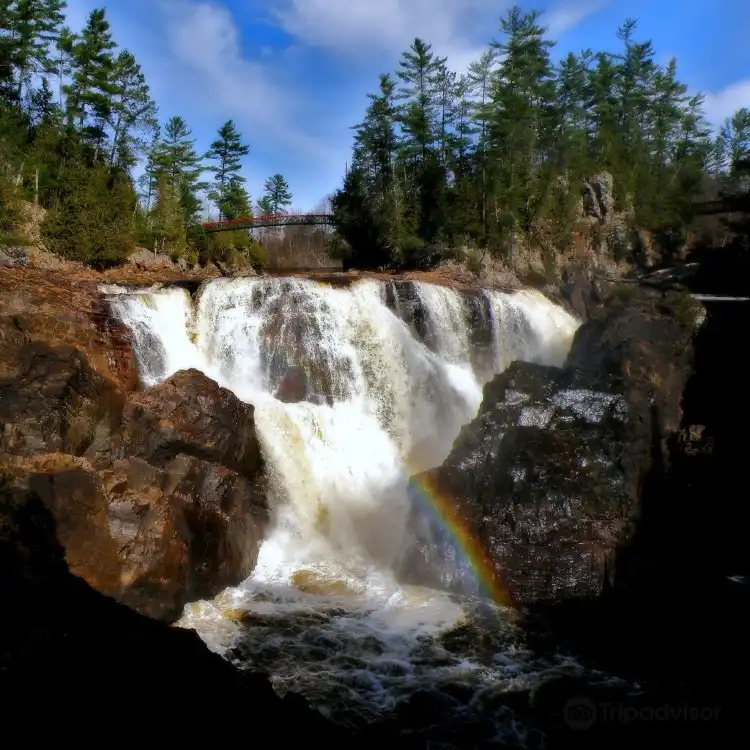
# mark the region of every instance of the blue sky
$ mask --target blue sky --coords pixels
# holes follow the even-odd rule
[[[144,69],[163,120],[178,113],[189,122],[201,150],[206,149],[219,125],[232,117],[252,149],[243,166],[253,200],[260,196],[264,179],[278,171],[286,177],[295,198],[293,207],[308,211],[339,185],[351,147],[351,125],[359,121],[380,72],[393,71],[401,52],[419,35],[460,72],[485,49],[487,42],[497,35],[498,19],[513,2],[504,0],[98,0],[68,0],[68,24],[78,31],[93,8],[105,6],[117,42],[134,53]],[[705,94],[708,117],[718,123],[741,106],[750,106],[750,0],[553,0],[534,2],[521,1],[521,6],[546,10],[543,19],[557,43],[555,57],[584,48],[615,50],[617,26],[628,16],[639,18],[639,38],[651,38],[660,63],[675,55],[682,80]]]

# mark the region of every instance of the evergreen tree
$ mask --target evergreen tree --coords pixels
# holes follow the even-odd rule
[[[476,149],[480,178],[480,206],[482,234],[483,240],[487,242],[488,232],[488,217],[487,213],[488,195],[487,169],[488,165],[488,140],[490,111],[488,107],[497,59],[494,49],[490,48],[476,61],[469,66],[468,75],[469,92],[474,98],[473,117],[477,124],[477,132],[478,138]]]
[[[440,132],[437,118],[440,84],[446,80],[447,74],[445,68],[446,58],[436,57],[432,51],[431,45],[417,37],[407,52],[402,54],[397,75],[403,83],[397,98],[404,101],[399,114],[399,118],[404,134],[402,143],[403,155],[411,167],[416,194],[418,213],[416,220],[419,236],[432,241],[438,236],[444,203],[445,172],[440,162],[440,153],[434,147],[439,144]]]
[[[333,243],[353,256],[347,261],[366,265],[411,262],[423,246],[442,253],[444,247],[474,245],[514,257],[515,238],[520,234],[563,252],[572,241],[580,184],[598,171],[608,170],[614,177],[616,208],[657,235],[665,248],[680,243],[693,216],[692,204],[703,187],[709,165],[715,180],[730,184],[730,146],[735,126],[713,141],[708,138],[700,96],[690,95],[677,76],[676,63],[656,64],[651,41],[636,39],[637,24],[627,19],[617,32],[622,48],[615,52],[586,50],[565,56],[555,69],[549,55],[554,43],[547,38],[538,13],[512,8],[501,21],[502,34],[460,80],[451,73],[446,60],[435,56],[428,43],[418,38],[401,58],[396,74],[402,86],[394,95],[391,76],[382,76],[380,92],[371,96],[363,121],[356,126],[352,164],[332,204],[342,242]]]
[[[51,62],[51,70],[57,78],[57,84],[58,104],[62,110],[64,99],[64,83],[67,78],[72,75],[73,69],[73,52],[78,39],[71,29],[66,26],[60,30],[55,46],[55,50],[53,58]]]
[[[6,0],[0,13],[4,28],[10,32],[7,37],[9,46],[8,54],[15,76],[15,99],[19,107],[24,99],[24,88],[28,91],[32,77],[49,71],[51,65],[50,52],[58,37],[64,16],[62,12],[66,5],[64,0],[17,0],[11,3]]]
[[[236,175],[232,175],[221,193],[218,194],[217,205],[222,216],[226,219],[230,220],[251,215],[251,203],[250,198],[244,186],[244,179]]]
[[[112,130],[112,141],[110,155],[110,164],[126,167],[134,166],[134,158],[145,150],[148,137],[155,130],[157,106],[150,96],[150,91],[140,66],[130,52],[122,50],[115,59],[111,75],[111,84],[109,88],[111,95],[107,108],[109,112],[109,123]]]
[[[514,233],[520,229],[529,230],[538,213],[541,195],[535,184],[536,172],[550,145],[553,125],[555,89],[549,51],[554,44],[544,38],[545,29],[536,23],[540,14],[535,11],[526,13],[515,5],[500,22],[505,40],[493,42],[493,46],[501,60],[490,94],[490,111],[488,115],[488,149],[493,161],[491,172],[495,195],[494,209],[496,230],[509,229],[511,259],[513,263]]]
[[[105,267],[121,262],[133,248],[132,219],[135,206],[135,195],[127,176],[119,172],[112,173],[107,167],[100,165],[89,169],[78,158],[70,162],[66,171],[66,179],[61,183],[59,203],[56,209],[48,214],[42,226],[42,234],[46,247],[67,259],[85,261],[97,267]]]
[[[212,142],[205,158],[216,161],[216,165],[208,166],[209,170],[215,173],[213,190],[209,194],[210,199],[216,203],[223,217],[230,218],[225,209],[229,210],[232,214],[237,215],[235,208],[240,207],[243,201],[247,204],[249,200],[244,190],[240,191],[241,185],[245,182],[245,178],[240,175],[241,159],[249,153],[249,146],[242,143],[241,136],[231,119],[221,126],[218,132],[218,139]]]
[[[171,179],[166,173],[162,173],[157,180],[156,199],[152,211],[152,226],[155,243],[155,248],[174,257],[180,257],[185,249],[186,238],[185,225],[178,194]]]
[[[63,88],[67,98],[67,109],[70,118],[78,123],[78,127],[95,143],[98,152],[103,144],[105,134],[104,127],[112,113],[112,97],[114,93],[113,77],[114,61],[112,52],[116,45],[113,40],[104,9],[96,9],[89,15],[87,24],[72,48],[73,72],[71,83]]]
[[[627,221],[651,230],[664,253],[681,246],[693,219],[693,203],[705,190],[717,194],[750,193],[750,113],[740,109],[712,139],[703,115],[703,99],[680,82],[675,61],[658,64],[650,41],[637,38],[637,24],[629,19],[618,29],[619,49],[568,54],[553,68],[549,58],[553,43],[539,24],[539,15],[514,8],[501,21],[502,36],[460,77],[420,38],[402,55],[394,75],[383,74],[355,131],[351,165],[331,204],[339,232],[330,247],[350,264],[373,267],[415,264],[425,256],[440,257],[457,247],[507,256],[520,232],[530,242],[564,251],[572,241],[581,182],[603,169],[614,175],[616,209],[627,210]],[[43,231],[47,246],[65,256],[100,265],[121,261],[136,236],[139,242],[191,257],[231,259],[258,251],[246,232],[206,237],[199,225],[202,164],[187,124],[179,116],[167,121],[161,138],[147,82],[133,54],[117,48],[103,8],[93,11],[77,34],[63,24],[63,0],[0,0],[0,231],[5,238],[17,238],[23,200],[36,200],[48,211]],[[249,152],[232,120],[223,125],[208,152],[213,176],[210,197],[225,218],[234,218],[251,213],[240,162]],[[257,205],[260,213],[284,212],[292,199],[282,176],[274,175]],[[144,154],[147,168],[139,180],[140,202],[137,206],[131,171]]]
[[[195,222],[201,208],[200,192],[207,188],[207,184],[201,181],[201,176],[204,170],[201,159],[195,148],[195,139],[191,137],[192,132],[183,118],[175,115],[166,123],[163,140],[159,143],[153,155],[154,165],[151,170],[162,171],[167,174],[178,195],[186,223],[190,224]]]
[[[257,205],[257,211],[259,216],[264,216],[271,215],[274,213],[272,204],[267,196],[263,196],[258,200]]]
[[[269,213],[274,214],[286,213],[286,208],[292,204],[292,194],[286,181],[281,174],[276,174],[266,180],[264,186],[264,206],[270,209]]]

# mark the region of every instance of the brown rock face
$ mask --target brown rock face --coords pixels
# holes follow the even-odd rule
[[[134,376],[127,339],[102,308],[95,285],[84,283],[74,290],[68,278],[51,283],[49,275],[36,279],[46,292],[41,296],[16,269],[0,269],[0,468],[11,474],[16,491],[34,491],[54,516],[69,568],[93,587],[150,616],[170,620],[180,615],[186,601],[213,596],[220,590],[243,580],[253,568],[267,519],[263,465],[255,430],[253,408],[197,371],[180,372],[158,386],[142,392],[131,391]]]
[[[120,426],[108,436],[109,450],[91,448],[82,460],[65,454],[19,457],[13,462],[18,486],[34,491],[54,515],[70,569],[96,588],[149,615],[169,620],[179,616],[186,602],[215,595],[222,588],[240,582],[253,568],[267,518],[262,463],[254,432],[253,409],[197,371],[180,372],[166,382],[126,402]]]
[[[307,395],[307,380],[304,371],[299,368],[293,367],[287,369],[279,384],[275,397],[283,403],[297,403],[306,399]]]

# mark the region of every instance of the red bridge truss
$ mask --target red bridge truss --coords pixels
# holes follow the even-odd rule
[[[272,214],[255,217],[240,217],[236,219],[202,223],[204,230],[208,233],[237,230],[247,230],[256,228],[298,225],[313,225],[334,226],[333,214]]]

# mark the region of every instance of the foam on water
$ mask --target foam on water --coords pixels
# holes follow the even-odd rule
[[[466,297],[449,288],[414,282],[414,291],[424,307],[431,339],[430,347],[387,304],[381,282],[362,281],[340,289],[302,279],[261,278],[213,281],[203,286],[195,303],[185,290],[107,288],[114,314],[131,329],[143,384],[152,386],[181,369],[195,367],[256,407],[256,426],[269,473],[273,523],[254,570],[246,581],[211,601],[188,604],[179,625],[195,628],[214,651],[235,655],[273,674],[279,689],[299,689],[325,710],[366,717],[387,709],[418,685],[435,684],[447,678],[497,684],[498,679],[517,680],[526,668],[506,650],[499,663],[454,654],[440,645],[440,636],[468,621],[466,607],[444,592],[401,586],[390,573],[406,543],[409,506],[406,490],[409,474],[441,464],[461,427],[476,414],[485,381],[517,359],[561,365],[579,322],[539,294],[486,292],[491,364],[479,373],[472,364],[472,341]],[[273,394],[288,367],[301,367],[307,375],[314,402],[282,403]]]

